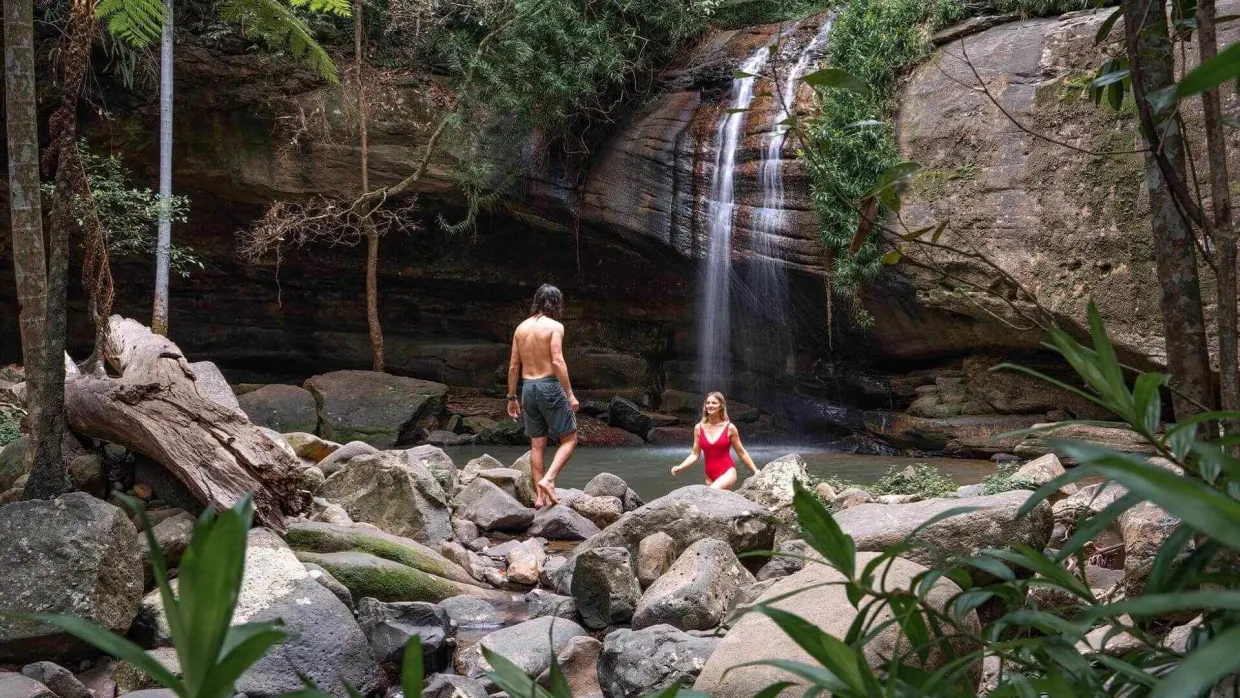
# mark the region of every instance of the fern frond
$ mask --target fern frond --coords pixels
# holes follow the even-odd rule
[[[226,22],[243,24],[248,32],[256,35],[273,50],[284,50],[296,57],[301,58],[323,78],[333,85],[338,84],[338,73],[333,61],[327,53],[315,39],[309,27],[278,0],[226,0],[221,7],[221,16]],[[303,0],[315,3],[340,3],[346,0]]]
[[[160,40],[164,21],[166,16],[165,8],[160,0],[99,0],[96,6],[96,18],[106,22],[109,34],[136,48],[144,48]]]
[[[341,17],[347,17],[351,15],[351,4],[350,0],[288,0],[291,6],[301,8],[308,8],[310,11],[321,14],[329,14]]]

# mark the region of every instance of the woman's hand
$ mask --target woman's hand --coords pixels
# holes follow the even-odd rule
[[[670,469],[670,473],[675,477],[687,467],[682,464],[680,465],[674,466]]]

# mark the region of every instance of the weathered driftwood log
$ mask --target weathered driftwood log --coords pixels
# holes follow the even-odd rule
[[[135,321],[113,315],[109,321],[109,337],[103,354],[120,378],[78,376],[66,383],[66,411],[70,428],[77,433],[126,446],[158,462],[181,480],[198,499],[219,509],[232,506],[247,492],[253,495],[258,522],[282,532],[284,515],[300,513],[307,507],[309,494],[300,490],[300,464],[245,417],[199,393],[193,369],[173,342]]]

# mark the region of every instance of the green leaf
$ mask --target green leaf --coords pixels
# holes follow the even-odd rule
[[[827,67],[803,76],[800,80],[815,87],[827,87],[843,89],[862,95],[870,95],[870,89],[867,85],[844,70]]]
[[[746,113],[751,110],[748,108],[730,108],[726,110],[727,115],[728,114]]]
[[[1240,591],[1215,589],[1207,590],[1184,591],[1164,594],[1147,594],[1104,605],[1089,607],[1083,610],[1081,616],[1082,620],[1094,620],[1104,618],[1117,618],[1126,614],[1134,617],[1157,616],[1185,611],[1210,610],[1219,610],[1240,611]]]
[[[868,671],[868,665],[856,650],[809,622],[794,614],[764,604],[755,607],[754,611],[768,616],[780,627],[783,632],[833,676],[838,678],[849,690],[856,692],[865,692],[862,678],[863,664]]]
[[[884,265],[889,266],[897,264],[900,260],[902,256],[901,250],[893,249],[884,254],[880,261]]]
[[[846,683],[828,669],[790,660],[772,659],[747,662],[731,667],[725,671],[722,680],[726,682],[727,676],[731,671],[753,666],[770,666],[806,680],[816,687],[821,687],[834,692],[843,692],[852,690]]]
[[[1182,78],[1175,87],[1175,98],[1182,99],[1218,88],[1222,84],[1240,75],[1240,42],[1231,45],[1210,59],[1202,63]]]
[[[1233,626],[1216,636],[1209,642],[1189,654],[1183,663],[1157,685],[1150,698],[1177,698],[1181,696],[1195,696],[1207,691],[1220,680],[1240,667],[1240,626]]]
[[[1101,534],[1126,511],[1141,501],[1139,497],[1129,493],[1108,505],[1102,511],[1079,524],[1073,534],[1064,545],[1055,558],[1055,562],[1062,562],[1084,548],[1086,543],[1094,540]]]
[[[1090,444],[1069,442],[1062,445],[1064,452],[1081,464],[1075,470],[1095,473],[1116,481],[1133,493],[1156,504],[1178,518],[1221,543],[1233,548],[1240,548],[1240,502],[1202,482],[1183,477],[1167,469],[1150,464],[1134,456],[1113,451]]]
[[[405,698],[421,698],[424,679],[423,653],[419,634],[413,634],[406,644],[402,661],[401,680],[402,691]]]
[[[1014,542],[1011,550],[987,550],[982,553],[1026,568],[1042,576],[1043,582],[1071,592],[1081,598],[1090,600],[1094,598],[1090,589],[1063,567],[1057,564],[1043,553],[1035,550],[1022,543]]]
[[[784,690],[796,686],[791,682],[784,681],[776,683],[770,685],[754,696],[754,698],[777,698]]]
[[[1174,564],[1196,533],[1191,527],[1179,523],[1173,532],[1159,547],[1158,552],[1151,566],[1149,575],[1146,582],[1145,593],[1150,594],[1178,591],[1180,590],[1167,587]]]
[[[232,698],[236,681],[275,645],[286,637],[282,622],[278,620],[252,623],[231,627],[222,652],[222,658],[211,669],[195,698]]]
[[[735,70],[733,73],[733,80],[740,80],[759,77],[758,75],[744,71],[740,70]]]
[[[799,480],[793,480],[794,490],[793,505],[806,542],[827,561],[849,578],[855,573],[855,545],[852,538],[843,533],[838,524],[816,496],[810,493]]]
[[[1130,79],[1130,69],[1121,69],[1108,72],[1102,73],[1091,82],[1092,87],[1096,89],[1117,83]]]
[[[1122,17],[1122,12],[1121,8],[1116,8],[1103,22],[1100,26],[1095,37],[1095,44],[1099,44],[1107,40],[1111,31],[1117,20]]]
[[[158,661],[136,644],[93,623],[76,617],[61,615],[39,615],[33,617],[39,621],[53,625],[61,629],[107,654],[130,662],[162,686],[173,691],[182,698],[190,698],[182,681],[176,677]]]

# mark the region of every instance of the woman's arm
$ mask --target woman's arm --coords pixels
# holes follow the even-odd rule
[[[757,469],[752,459],[743,445],[740,438],[738,430],[734,424],[729,424],[729,428],[730,444],[738,456],[753,474],[757,474]]]
[[[699,433],[700,425],[694,428],[691,454],[684,459],[680,464],[671,469],[671,474],[676,475],[693,464],[699,459],[701,448],[700,449]]]

